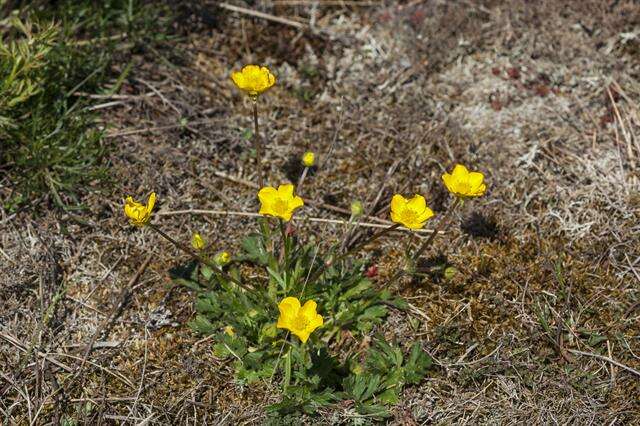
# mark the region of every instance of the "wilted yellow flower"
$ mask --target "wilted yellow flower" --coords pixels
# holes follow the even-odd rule
[[[153,191],[149,197],[146,206],[137,202],[130,196],[126,197],[124,208],[125,215],[129,218],[131,224],[138,226],[144,226],[151,220],[151,213],[155,204],[156,195]]]
[[[277,323],[277,328],[281,328],[286,329],[298,337],[304,343],[307,341],[310,335],[314,330],[323,325],[323,319],[321,315],[317,314],[317,303],[309,299],[302,307],[299,300],[294,297],[287,297],[281,301],[278,306],[280,313]]]
[[[454,168],[451,174],[445,172],[442,176],[443,182],[449,191],[456,196],[461,198],[478,197],[483,195],[486,190],[486,186],[483,182],[485,176],[480,172],[470,172],[464,165],[457,164]]]
[[[250,97],[255,98],[260,94],[272,87],[276,82],[276,78],[267,67],[255,65],[245,65],[240,72],[233,72],[231,77],[236,86],[241,90],[246,92]]]
[[[286,221],[290,220],[295,209],[302,207],[304,203],[301,197],[294,195],[294,186],[291,184],[284,184],[279,186],[277,190],[272,187],[263,187],[258,193],[258,197],[261,203],[260,214],[278,217]]]
[[[201,235],[198,233],[194,233],[191,240],[191,244],[194,249],[198,250],[202,250],[205,246],[205,242]]]
[[[362,204],[360,200],[356,200],[352,202],[350,207],[352,216],[354,217],[358,217],[362,215],[364,213],[364,209]]]
[[[235,330],[233,326],[229,325],[224,327],[224,332],[228,335],[232,337],[235,335]]]
[[[231,255],[228,252],[224,251],[219,253],[214,257],[214,261],[218,266],[223,266],[229,263],[231,259]]]
[[[391,220],[404,226],[410,229],[420,229],[424,227],[426,221],[434,215],[433,211],[426,205],[426,201],[424,197],[420,195],[414,195],[414,197],[410,199],[405,198],[399,194],[395,194],[392,199],[391,204]]]
[[[315,155],[313,152],[309,151],[307,153],[306,151],[302,157],[302,162],[305,167],[312,167],[315,163]]]

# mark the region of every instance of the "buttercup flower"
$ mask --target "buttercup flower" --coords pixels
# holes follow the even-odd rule
[[[228,335],[232,337],[235,335],[235,330],[233,326],[229,325],[228,325],[224,327],[224,332]]]
[[[198,233],[194,233],[191,240],[191,244],[194,249],[198,250],[202,250],[205,246],[205,242],[201,235]]]
[[[312,167],[315,163],[315,155],[313,152],[309,151],[305,152],[302,158],[302,162],[305,167]]]
[[[410,229],[420,229],[424,227],[426,221],[434,215],[433,211],[426,205],[426,201],[424,197],[420,195],[414,195],[414,197],[410,199],[405,198],[399,194],[395,194],[392,199],[391,204],[391,220],[404,226]]]
[[[214,257],[214,261],[218,266],[223,266],[229,263],[231,259],[231,255],[228,252],[224,251],[219,253]]]
[[[129,218],[131,224],[137,226],[144,226],[151,220],[151,213],[155,204],[156,195],[153,191],[149,197],[146,206],[137,202],[130,196],[126,197],[124,208],[125,215]]]
[[[449,191],[454,195],[461,198],[480,197],[486,192],[486,186],[483,182],[485,176],[480,172],[470,172],[464,165],[457,164],[454,168],[451,174],[445,172],[442,176],[442,180]]]
[[[287,297],[281,301],[278,306],[280,313],[277,323],[277,328],[287,329],[299,338],[304,343],[307,341],[310,335],[314,330],[323,325],[323,319],[321,315],[317,314],[317,304],[312,300],[308,300],[302,307],[299,300],[294,297]]]
[[[272,187],[263,187],[258,193],[258,197],[261,203],[260,214],[278,217],[286,221],[290,220],[295,209],[302,207],[304,203],[301,197],[294,195],[294,186],[291,184],[284,184],[279,186],[277,190]]]
[[[267,67],[255,65],[245,65],[241,71],[232,73],[231,77],[236,86],[241,90],[247,93],[251,97],[255,99],[260,94],[272,87],[276,82],[276,78]]]

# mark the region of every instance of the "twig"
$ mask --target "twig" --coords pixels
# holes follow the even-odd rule
[[[112,309],[112,313],[106,318],[103,321],[98,327],[91,338],[85,349],[81,363],[74,377],[78,377],[82,371],[90,353],[93,349],[97,339],[107,325],[116,318],[118,312],[120,312],[130,293],[132,288],[146,269],[154,255],[149,255],[127,284],[121,291],[118,297],[118,304]]]
[[[258,213],[237,211],[215,210],[191,209],[184,209],[186,210],[164,211],[158,212],[156,216],[169,216],[187,214],[217,215],[226,216],[258,217],[262,217],[262,215]],[[313,222],[345,225],[349,223],[349,221],[337,219],[332,219],[313,217],[307,217],[301,216],[300,220]],[[388,225],[365,222],[354,222],[353,225],[358,226],[376,228],[388,228]],[[410,231],[403,228],[399,228],[398,231],[404,231],[425,234],[432,234],[434,231],[430,229],[425,229]],[[439,231],[438,234],[445,234],[445,231]]]
[[[270,14],[265,13],[242,7],[232,5],[225,3],[216,4],[221,8],[228,10],[271,21],[287,25],[303,30],[307,29],[308,25],[298,22]]]
[[[623,369],[627,370],[627,371],[640,377],[640,372],[632,368],[612,359],[612,358],[597,354],[570,349],[567,349],[567,351],[577,355],[580,355],[592,357],[608,362]]]
[[[348,215],[351,215],[351,210],[335,206],[325,203],[309,199],[303,198],[305,204],[324,209]],[[244,185],[251,188],[258,189],[257,185],[239,177],[228,175],[222,172],[216,171],[214,175],[227,180]],[[373,216],[363,216],[363,218],[376,222],[392,226],[393,222]]]

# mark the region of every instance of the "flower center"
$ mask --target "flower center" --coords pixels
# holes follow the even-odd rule
[[[459,181],[457,187],[458,193],[463,194],[467,194],[470,192],[471,186],[469,182],[465,180],[463,181]]]
[[[299,330],[301,331],[306,329],[309,323],[309,321],[302,315],[296,315],[296,316],[292,322],[292,325],[294,329]]]
[[[401,215],[403,222],[407,223],[411,223],[415,222],[418,216],[417,212],[411,209],[407,208],[401,214]]]
[[[273,204],[273,209],[276,213],[280,215],[284,215],[287,213],[288,207],[288,202],[284,200],[280,199],[277,199]]]

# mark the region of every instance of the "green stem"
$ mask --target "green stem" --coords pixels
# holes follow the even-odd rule
[[[287,353],[285,363],[285,373],[283,387],[283,391],[286,391],[290,384],[291,380],[292,361],[291,360],[291,346],[290,346]]]
[[[264,188],[264,180],[262,162],[262,145],[259,134],[258,110],[257,103],[257,99],[253,99],[253,109],[254,131],[253,140],[256,153],[256,157],[258,180],[258,184],[260,188]]]
[[[371,243],[393,230],[397,229],[401,225],[396,223],[374,234],[370,237],[358,245],[345,252],[333,259],[332,264],[334,264],[343,259],[351,254],[355,253],[362,249],[366,245]],[[325,262],[320,268],[307,282],[313,282],[319,278],[329,265]]]
[[[432,243],[437,235],[444,227],[444,226],[448,221],[453,211],[457,208],[460,203],[460,199],[458,197],[451,206],[444,214],[429,237],[420,247],[416,252],[411,260],[413,264],[417,264],[419,258]],[[401,268],[391,278],[388,283],[391,284],[399,278],[404,272]]]
[[[460,203],[460,198],[456,198],[454,202],[451,206],[445,213],[441,219],[436,226],[433,232],[420,248],[415,254],[412,261],[416,262],[426,249],[431,245],[435,238],[448,222],[453,211],[457,208]]]
[[[170,242],[179,249],[191,256],[195,260],[212,268],[225,279],[233,283],[250,292],[254,292],[254,289],[242,283],[223,271],[220,266],[205,259],[192,249],[178,242],[163,231],[154,224],[147,225],[154,231]]]
[[[308,173],[309,167],[305,167],[300,177],[296,188],[296,192],[297,194],[301,194],[301,189]]]

